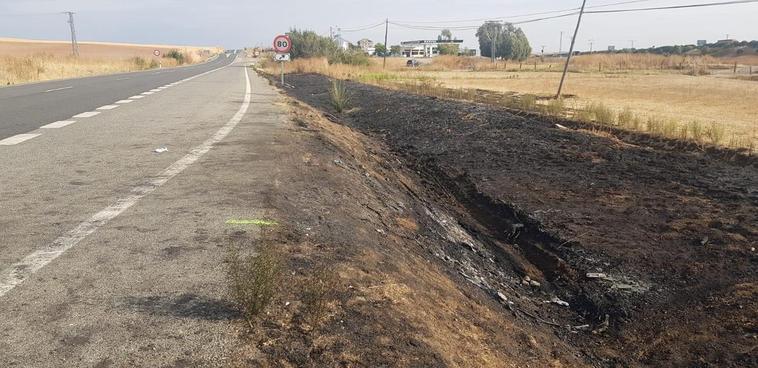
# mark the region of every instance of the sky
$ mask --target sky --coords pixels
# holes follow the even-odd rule
[[[347,30],[378,24],[389,18],[391,22],[437,27],[452,26],[475,26],[487,19],[574,8],[581,6],[581,0],[396,0],[371,1],[345,0],[284,0],[278,1],[235,0],[1,0],[0,5],[0,37],[64,40],[69,38],[67,17],[59,12],[74,11],[79,41],[95,41],[232,47],[269,46],[274,36],[295,27],[328,35],[331,27]],[[633,41],[636,48],[677,44],[691,44],[702,38],[711,42],[728,37],[741,40],[758,40],[758,29],[755,25],[758,3],[715,7],[612,14],[586,14],[577,37],[576,49],[581,51],[606,49],[610,44],[619,48],[631,47]],[[546,53],[558,51],[563,31],[562,50],[567,50],[576,22],[576,15],[520,25],[529,39],[533,49],[538,52],[544,47]],[[389,24],[389,45],[408,40],[436,38],[440,31],[408,29]],[[615,9],[714,2],[722,0],[639,0],[635,3],[610,6],[601,9]],[[368,38],[381,43],[384,38],[384,26],[358,32],[342,32],[343,37],[351,41]],[[464,40],[465,47],[478,48],[474,30],[452,30],[455,37]],[[587,7],[620,2],[625,0],[587,0]],[[505,19],[511,21],[535,19],[542,15]]]

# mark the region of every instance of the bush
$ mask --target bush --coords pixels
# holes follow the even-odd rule
[[[186,58],[184,54],[181,52],[175,49],[168,51],[164,56],[164,58],[171,58],[175,59],[178,65],[182,65],[186,62]]]
[[[597,102],[592,102],[585,108],[586,112],[586,116],[598,123],[611,125],[615,125],[615,114],[612,109],[608,108],[604,104]]]
[[[636,117],[631,108],[626,107],[618,113],[617,120],[618,125],[623,127],[630,128],[635,124]]]
[[[349,50],[346,51],[341,49],[339,49],[329,55],[328,60],[330,64],[342,64],[362,66],[366,66],[370,65],[370,60],[368,56],[361,51]]]
[[[245,257],[241,256],[238,249],[232,249],[228,258],[228,280],[231,296],[251,326],[255,317],[259,315],[274,297],[277,283],[281,268],[281,259],[272,246],[264,246],[259,249],[258,254]]]
[[[348,106],[350,102],[350,96],[346,86],[343,81],[337,80],[333,80],[330,90],[330,102],[337,112],[342,113]]]

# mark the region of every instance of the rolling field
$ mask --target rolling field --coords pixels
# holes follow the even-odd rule
[[[223,50],[216,47],[197,47],[166,45],[145,45],[97,42],[79,42],[80,57],[71,56],[71,43],[64,41],[46,41],[0,38],[0,85],[10,85],[30,82],[143,70],[158,67],[170,67],[179,65],[176,59],[153,56],[154,50],[159,50],[163,56],[174,49],[183,55],[185,63],[201,62]]]

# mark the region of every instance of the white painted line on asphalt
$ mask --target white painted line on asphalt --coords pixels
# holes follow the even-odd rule
[[[151,95],[155,93],[153,92],[150,91],[141,93],[143,95]]]
[[[55,129],[64,127],[72,124],[76,122],[72,120],[66,120],[64,121],[59,121],[51,123],[41,127],[41,128],[46,129]]]
[[[133,96],[128,99],[134,100],[141,99],[145,97],[141,95],[135,95],[137,96]]]
[[[78,114],[73,116],[73,118],[87,118],[95,116],[101,113],[97,111],[89,111],[91,112],[86,112]]]
[[[119,107],[119,105],[104,105],[106,106],[102,106],[98,108],[96,109],[98,110],[111,110]]]
[[[127,77],[123,78],[119,78],[115,80],[117,81],[121,81],[131,79]]]
[[[149,180],[147,184],[141,185],[132,189],[130,194],[118,200],[79,225],[43,249],[31,253],[18,262],[13,264],[7,269],[0,272],[0,298],[68,250],[131,207],[141,199],[154,191],[179,174],[206,154],[216,144],[225,139],[232,130],[238,125],[250,106],[252,92],[247,68],[243,68],[245,72],[246,86],[244,100],[238,112],[222,127],[211,137],[174,163],[157,176]],[[195,78],[223,68],[223,67],[190,78]]]
[[[120,100],[114,103],[119,104],[127,104],[133,102],[134,102],[134,100],[128,99],[124,100]]]
[[[6,146],[15,145],[25,141],[28,140],[32,139],[41,135],[42,134],[32,134],[26,133],[28,134],[20,134],[0,140],[0,146]]]
[[[71,89],[74,87],[72,86],[66,86],[68,87],[64,87],[52,89],[50,89],[43,92],[46,93],[58,91],[64,90]]]
[[[161,91],[160,89],[156,88],[149,91],[152,92],[157,92]]]

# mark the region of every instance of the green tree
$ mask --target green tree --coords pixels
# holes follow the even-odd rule
[[[291,55],[293,59],[298,58],[326,57],[330,64],[340,63],[344,64],[361,65],[368,65],[370,62],[369,58],[364,54],[362,49],[351,46],[350,50],[344,50],[337,45],[331,38],[319,35],[313,31],[292,29],[288,34],[290,36],[292,43]]]
[[[375,54],[378,56],[385,56],[386,53],[387,55],[387,50],[386,46],[382,43],[377,43],[375,46]]]
[[[390,47],[390,54],[393,55],[398,56],[402,54],[402,47],[399,45],[394,45]]]
[[[509,23],[486,22],[477,31],[476,36],[478,37],[482,56],[488,57],[492,57],[493,47],[493,40],[495,44],[494,52],[496,57],[514,60],[526,60],[533,51],[523,30],[515,27]]]
[[[444,29],[438,37],[438,41],[451,41],[453,38],[452,32],[448,29]]]

